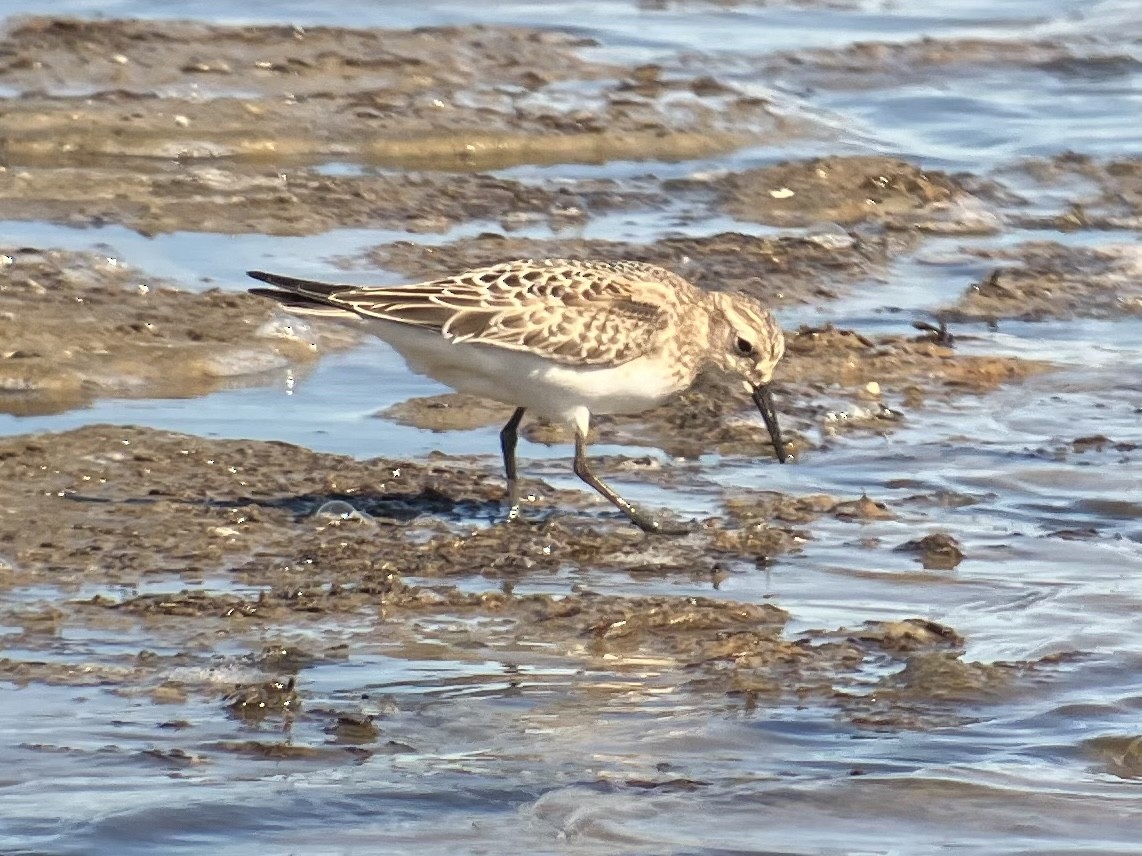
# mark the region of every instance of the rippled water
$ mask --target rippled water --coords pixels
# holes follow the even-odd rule
[[[898,499],[940,493],[968,497],[969,504],[911,504],[900,521],[814,524],[814,541],[765,572],[731,575],[720,593],[745,600],[771,599],[793,614],[792,631],[919,615],[950,624],[967,638],[967,657],[987,662],[1067,655],[1052,675],[999,704],[964,709],[964,721],[913,730],[857,729],[823,707],[744,710],[656,689],[651,668],[616,675],[503,663],[396,659],[366,650],[304,670],[304,690],[311,705],[389,696],[401,702],[385,726],[419,748],[353,766],[320,760],[258,763],[224,755],[205,768],[140,763],[169,709],[90,688],[77,706],[74,687],[0,688],[0,852],[56,854],[489,852],[921,854],[938,853],[1137,853],[1142,847],[1142,783],[1114,772],[1092,740],[1142,735],[1142,471],[1135,452],[1071,450],[1071,440],[1094,433],[1133,443],[1142,439],[1142,321],[1074,321],[966,326],[965,351],[1050,359],[1062,368],[992,394],[934,407],[886,438],[838,439],[827,452],[780,469],[709,458],[702,474],[720,483]],[[1136,56],[1141,20],[1135,2],[929,2],[808,4],[436,2],[359,4],[348,17],[337,4],[247,2],[241,6],[198,0],[163,13],[217,20],[412,26],[477,21],[571,27],[596,37],[600,57],[641,61],[681,50],[730,52],[730,68],[757,53],[920,36],[1095,38]],[[768,82],[785,106],[827,119],[840,141],[779,150],[758,147],[715,162],[516,168],[513,176],[678,174],[843,149],[893,152],[944,169],[984,173],[1021,157],[1073,150],[1094,155],[1137,155],[1141,110],[1138,66],[1116,75],[999,69],[959,74],[956,68],[896,87],[802,90]],[[327,357],[287,397],[284,385],[230,390],[192,401],[103,401],[88,409],[45,418],[0,417],[3,433],[60,429],[95,422],[129,422],[211,435],[281,439],[353,455],[491,454],[494,430],[435,435],[369,418],[385,405],[439,389],[407,374],[383,344],[367,343],[353,352]],[[4,224],[5,238],[39,246],[92,247],[195,289],[203,276],[237,289],[248,266],[318,273],[334,258],[404,234],[350,230],[304,239],[183,234],[146,239],[118,227],[82,231],[36,223]],[[819,309],[789,309],[785,324],[830,320],[876,332],[905,329],[912,312],[941,305],[971,279],[963,269],[904,260],[885,284]],[[968,557],[954,572],[920,572],[910,556],[860,549],[858,538],[904,541],[919,529],[955,531]],[[652,239],[667,227],[648,213],[591,223],[598,237]],[[140,647],[140,640],[66,633],[57,641],[60,658]],[[566,449],[525,446],[522,452],[552,484],[571,486]],[[151,2],[90,3],[62,0],[52,12],[154,15]],[[645,487],[647,500],[699,514],[709,500]],[[215,709],[191,700],[177,714],[233,737]],[[699,582],[637,582],[641,590],[709,593]],[[1013,231],[996,240],[1063,239],[1054,233]],[[632,580],[591,579],[598,591],[629,590]],[[6,2],[0,14],[38,11],[37,3]],[[690,228],[759,230],[720,219]],[[642,789],[619,783],[662,781],[667,770],[676,784]],[[58,746],[34,755],[34,770],[19,744]],[[311,630],[351,640],[351,625]],[[1042,537],[1063,530],[1094,530],[1088,538]]]

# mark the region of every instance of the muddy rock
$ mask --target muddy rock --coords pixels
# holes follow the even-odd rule
[[[326,727],[326,731],[330,736],[331,741],[339,744],[352,745],[362,745],[375,743],[379,737],[380,731],[374,722],[372,717],[359,714],[342,714],[337,716],[335,722]]]
[[[978,717],[977,711],[986,704],[1010,697],[1019,690],[1027,675],[1051,667],[1046,663],[1001,663],[987,664],[962,660],[956,653],[929,652],[907,655],[903,669],[881,680],[875,692],[844,700],[845,713],[857,724],[870,729],[933,728],[968,724]]]
[[[461,430],[471,430],[483,427],[504,425],[512,415],[514,407],[463,393],[445,393],[437,395],[413,398],[395,404],[376,414],[376,416],[396,423],[438,432]],[[529,436],[525,429],[523,435],[529,439],[536,440],[534,435]]]
[[[918,539],[914,539],[903,543],[894,548],[896,552],[914,553],[925,569],[934,570],[950,570],[956,567],[964,558],[963,550],[954,537],[945,533],[933,533]]]
[[[132,668],[124,665],[49,662],[26,658],[16,659],[0,658],[0,680],[20,686],[24,686],[32,682],[53,686],[75,686],[86,687],[109,686],[132,680]]]
[[[839,500],[828,495],[789,496],[773,491],[757,491],[745,489],[738,489],[733,497],[727,498],[725,505],[727,512],[736,519],[746,522],[769,519],[776,519],[791,523],[807,523],[835,510],[839,504]]]
[[[300,706],[294,678],[272,680],[257,684],[236,687],[224,700],[224,706],[234,717],[250,722],[258,722],[269,716],[282,716],[290,714],[297,710]]]
[[[1094,759],[1106,772],[1124,779],[1138,780],[1142,778],[1142,736],[1134,735],[1106,735],[1082,742],[1083,753]]]
[[[884,691],[898,696],[931,699],[943,699],[977,700],[1000,695],[1008,689],[1017,675],[1017,667],[1002,663],[985,664],[963,661],[953,654],[939,653],[921,653],[908,658],[904,670],[882,681]]]
[[[961,650],[966,641],[954,629],[936,622],[920,619],[908,619],[903,621],[875,622],[867,622],[853,635],[861,641],[877,645],[886,650],[900,652],[908,652],[942,650]]]

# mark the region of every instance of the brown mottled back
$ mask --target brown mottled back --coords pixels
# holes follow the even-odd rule
[[[678,298],[694,288],[675,274],[655,266],[633,262],[578,261],[553,259],[515,261],[420,284],[386,287],[328,287],[314,297],[367,318],[376,318],[435,330],[455,342],[471,342],[534,353],[568,365],[617,366],[654,351],[677,312]],[[290,289],[305,296],[305,289],[293,284]]]

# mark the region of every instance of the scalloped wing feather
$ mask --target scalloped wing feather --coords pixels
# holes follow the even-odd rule
[[[655,266],[629,262],[612,263],[547,260],[508,263],[426,283],[389,287],[342,288],[321,295],[324,300],[364,316],[435,330],[455,342],[470,342],[540,354],[559,363],[615,367],[656,350],[676,308],[679,289],[691,287],[676,275]]]

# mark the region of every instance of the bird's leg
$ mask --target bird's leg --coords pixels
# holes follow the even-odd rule
[[[511,521],[518,519],[520,514],[520,503],[515,452],[518,438],[518,429],[525,412],[525,407],[518,407],[500,432],[500,439],[508,490],[509,509],[507,519]]]
[[[666,524],[632,505],[601,479],[591,469],[586,458],[586,441],[582,432],[576,430],[573,470],[576,475],[619,509],[637,526],[647,533],[660,534],[685,534],[692,530],[689,526]]]

